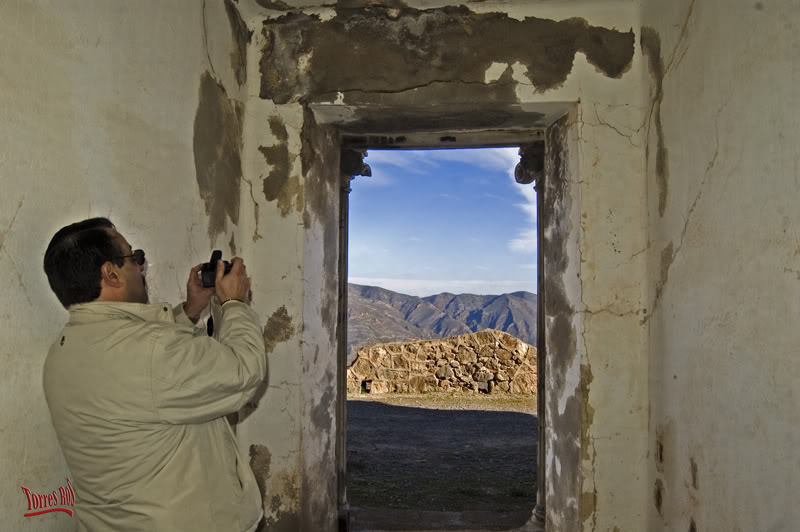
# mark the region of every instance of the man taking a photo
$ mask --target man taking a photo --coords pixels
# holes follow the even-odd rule
[[[192,268],[187,285],[187,302],[176,307],[148,303],[144,251],[134,250],[108,219],[94,218],[64,227],[56,233],[45,252],[44,267],[52,290],[69,313],[69,320],[48,353],[44,369],[44,390],[54,426],[75,486],[78,531],[193,531],[216,531],[248,532],[256,528],[262,516],[261,497],[254,476],[239,450],[225,415],[239,411],[266,377],[266,358],[261,328],[249,305],[250,281],[241,258],[233,258],[230,273],[225,275],[222,260],[217,263],[216,288],[202,288],[199,265]],[[202,328],[193,326],[211,301],[216,338],[210,338]]]

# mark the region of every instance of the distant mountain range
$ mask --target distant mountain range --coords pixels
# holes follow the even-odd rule
[[[498,295],[483,295],[443,293],[422,298],[403,294],[372,286],[349,284],[348,301],[348,364],[352,362],[359,348],[369,345],[418,339],[429,339],[449,337],[490,328],[506,332],[532,345],[536,344],[536,326],[537,296],[533,293],[522,291]]]

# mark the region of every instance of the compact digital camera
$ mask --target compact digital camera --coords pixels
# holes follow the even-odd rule
[[[213,250],[209,263],[205,263],[201,265],[202,286],[205,288],[215,287],[217,267],[217,261],[222,260],[222,252],[219,250]],[[231,270],[231,263],[228,261],[223,261],[224,265],[224,274],[227,275]]]

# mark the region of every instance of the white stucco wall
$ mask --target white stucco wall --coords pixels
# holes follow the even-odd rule
[[[565,494],[559,485],[548,483],[548,530],[566,530],[572,527],[550,508],[575,505],[582,530],[644,531],[649,490],[643,468],[647,462],[647,364],[646,330],[642,323],[646,307],[644,277],[647,240],[643,156],[643,118],[641,71],[645,67],[638,49],[639,33],[639,10],[630,2],[513,3],[509,10],[515,17],[532,16],[558,19],[583,16],[591,24],[623,30],[633,28],[638,46],[629,71],[618,80],[603,76],[578,52],[572,71],[563,87],[542,93],[520,84],[516,91],[522,102],[560,101],[576,103],[569,130],[570,193],[574,203],[566,217],[575,234],[568,245],[569,266],[562,276],[567,296],[577,312],[574,322],[577,339],[577,356],[570,365],[564,391],[557,403],[563,413],[572,394],[580,398],[582,409],[580,475],[581,493],[577,500],[564,500]],[[569,467],[554,460],[552,447],[547,449],[548,472]],[[559,427],[548,424],[548,442],[556,438]],[[547,422],[553,418],[548,401]],[[561,356],[551,349],[547,357]]]
[[[237,433],[241,446],[249,452],[249,446],[255,443],[265,456],[258,461],[268,460],[269,468],[256,472],[257,477],[266,476],[267,504],[267,523],[273,524],[282,520],[289,523],[299,511],[302,456],[300,450],[302,429],[300,411],[303,400],[300,384],[303,378],[301,333],[303,329],[304,264],[303,249],[305,232],[302,213],[295,208],[297,195],[292,196],[291,207],[286,216],[282,216],[274,201],[270,203],[265,199],[262,182],[271,170],[258,146],[280,146],[280,140],[270,130],[268,123],[271,117],[282,121],[287,133],[288,172],[296,177],[299,194],[301,185],[300,136],[302,125],[302,110],[297,107],[293,109],[281,109],[258,98],[258,79],[248,82],[248,103],[243,163],[246,175],[251,176],[253,196],[243,200],[240,225],[244,234],[243,241],[253,248],[254,262],[259,264],[260,287],[254,290],[254,299],[264,308],[262,315],[265,321],[282,307],[291,321],[285,332],[290,338],[275,344],[268,356],[269,364],[266,388],[257,408],[238,424]],[[257,57],[250,56],[248,72],[257,72]],[[255,33],[253,50],[261,37]],[[273,496],[277,498],[275,503],[269,502]]]
[[[521,104],[562,103],[574,108],[570,128],[570,190],[574,200],[566,222],[570,226],[569,266],[563,277],[569,301],[576,313],[573,324],[577,341],[565,375],[565,386],[557,392],[553,408],[562,410],[570,399],[580,402],[584,421],[574,444],[580,447],[578,463],[560,463],[550,450],[547,462],[560,470],[574,472],[578,481],[575,492],[567,493],[552,484],[547,493],[550,508],[572,508],[571,522],[552,512],[552,528],[579,526],[586,530],[644,530],[649,489],[647,474],[647,330],[643,320],[646,306],[647,208],[643,157],[644,83],[642,55],[637,50],[628,71],[619,79],[606,78],[579,52],[564,85],[543,92],[530,85],[522,65],[514,66],[517,98]],[[310,182],[301,165],[303,131],[309,124],[298,101],[281,104],[259,98],[259,56],[265,44],[260,25],[283,14],[279,11],[264,11],[251,1],[239,6],[254,34],[248,61],[248,116],[245,147],[246,175],[259,176],[252,184],[260,214],[259,233],[266,238],[278,230],[290,240],[254,251],[268,273],[261,301],[268,297],[270,310],[284,303],[295,324],[303,322],[288,342],[278,344],[271,356],[270,385],[258,408],[238,428],[243,444],[254,443],[270,457],[269,490],[276,496],[274,508],[267,507],[268,520],[273,526],[290,524],[305,500],[315,499],[310,486],[329,483],[333,468],[317,468],[336,437],[333,428],[315,426],[312,411],[317,409],[317,421],[328,419],[334,414],[325,404],[335,353],[320,315],[329,294],[322,278],[331,273],[324,266],[323,234],[327,224],[335,223],[335,216],[311,216]],[[640,26],[638,4],[628,1],[590,2],[506,2],[462,2],[478,13],[502,12],[514,18],[534,17],[559,20],[582,16],[588,24],[637,33]],[[260,187],[280,163],[272,152],[273,163],[260,148],[281,147],[287,147],[290,199],[304,193],[305,208],[278,213],[281,199],[265,199]],[[288,1],[288,5],[307,6],[306,13],[318,14],[323,22],[335,16],[335,10],[317,1]],[[459,2],[410,1],[410,7],[428,8]],[[243,202],[241,226],[253,223],[250,202]],[[271,128],[279,122],[287,131],[283,141]],[[296,59],[301,70],[309,62]],[[315,147],[324,151],[329,147],[324,142]]]
[[[797,490],[800,483],[800,410],[798,402],[800,328],[794,325],[800,310],[800,213],[797,202],[800,185],[797,96],[800,76],[798,68],[800,4],[793,1],[644,1],[643,25],[653,27],[660,37],[664,71],[661,111],[668,170],[661,188],[656,177],[655,149],[651,149],[648,175],[650,291],[649,349],[651,358],[650,457],[656,457],[659,443],[663,446],[663,464],[651,462],[648,501],[650,530],[696,530],[769,531],[800,530]],[[655,492],[660,483],[662,495],[661,510],[656,509]],[[653,126],[649,138],[651,148],[657,145],[658,133]],[[663,216],[659,211],[659,195],[664,194]]]
[[[574,507],[584,530],[688,530],[693,518],[698,530],[794,530],[800,521],[793,499],[800,470],[797,397],[800,367],[794,360],[800,335],[790,322],[798,312],[799,283],[797,110],[795,106],[798,7],[792,2],[655,1],[629,2],[509,2],[469,2],[474,11],[555,19],[583,17],[589,24],[636,32],[636,49],[630,69],[618,80],[604,76],[579,53],[563,86],[539,93],[516,68],[516,95],[522,104],[558,102],[570,105],[570,242],[564,287],[575,312],[576,351],[548,417],[577,398],[582,410],[579,464],[554,463],[553,467],[578,469],[581,492],[565,494],[550,486],[549,507]],[[249,47],[247,84],[239,90],[230,62],[232,32],[222,3],[202,4],[188,1],[131,5],[105,2],[13,2],[0,4],[0,224],[1,310],[2,418],[0,425],[0,515],[12,530],[72,530],[75,522],[62,513],[24,520],[25,500],[20,485],[43,491],[58,488],[66,474],[41,393],[41,366],[50,343],[67,316],[49,290],[41,265],[44,248],[55,229],[84,217],[108,214],[134,246],[148,250],[152,300],[179,301],[190,265],[206,260],[213,243],[229,255],[229,238],[252,267],[256,308],[267,326],[276,317],[268,386],[256,409],[238,426],[242,448],[261,444],[269,452],[267,497],[279,496],[267,517],[288,527],[302,511],[320,511],[330,520],[333,500],[316,492],[332,485],[334,426],[330,393],[335,352],[323,313],[330,303],[324,232],[336,229],[335,175],[302,170],[303,135],[309,119],[296,101],[281,105],[258,98],[261,13],[252,3],[241,3],[254,37]],[[210,239],[205,205],[198,192],[192,143],[200,77],[208,70],[226,88],[228,97],[246,103],[239,223]],[[656,84],[640,45],[642,24],[658,32],[665,72],[660,110],[668,171],[660,181],[656,176],[658,134],[648,95]],[[275,168],[260,149],[285,145],[290,185],[283,200],[265,198],[264,180]],[[319,134],[316,157],[331,157],[331,139]],[[306,186],[327,189],[328,201],[313,199]],[[655,504],[656,482],[661,492],[661,510]],[[332,9],[311,9],[330,17]],[[411,6],[434,7],[421,0]]]
[[[222,3],[209,2],[204,16],[209,48],[205,48],[203,3],[187,0],[178,2],[30,1],[0,2],[0,252],[0,269],[5,273],[0,280],[0,367],[4,368],[0,380],[0,530],[74,531],[77,522],[62,512],[24,519],[28,505],[20,486],[47,493],[64,484],[67,471],[52,429],[42,390],[41,374],[46,352],[68,315],[51,292],[42,268],[43,253],[53,233],[62,226],[91,216],[109,216],[134,247],[145,248],[150,263],[149,276],[151,300],[177,303],[184,293],[190,267],[208,259],[211,244],[204,204],[198,193],[193,150],[193,131],[201,75],[213,66],[217,78],[228,88],[228,97],[237,97],[230,59],[231,29]],[[229,256],[228,242],[235,228],[228,219],[226,231],[216,237],[216,244]]]

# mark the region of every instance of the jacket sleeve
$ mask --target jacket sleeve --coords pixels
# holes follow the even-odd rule
[[[173,313],[176,324],[188,326],[193,328],[193,335],[196,336],[202,335],[207,336],[207,330],[205,322],[203,320],[199,320],[195,323],[186,315],[183,309],[183,302],[173,307]]]
[[[173,307],[173,313],[175,322],[181,325],[185,325],[195,327],[196,323],[191,321],[185,313],[183,307],[183,303],[179,303],[179,304]]]
[[[266,356],[262,332],[254,314],[246,304],[233,301],[226,304],[221,314],[223,319],[214,321],[218,332],[218,340],[204,335],[194,336],[192,328],[183,326],[164,327],[156,333],[151,360],[151,383],[154,406],[160,419],[170,423],[201,423],[239,410],[266,377]]]

